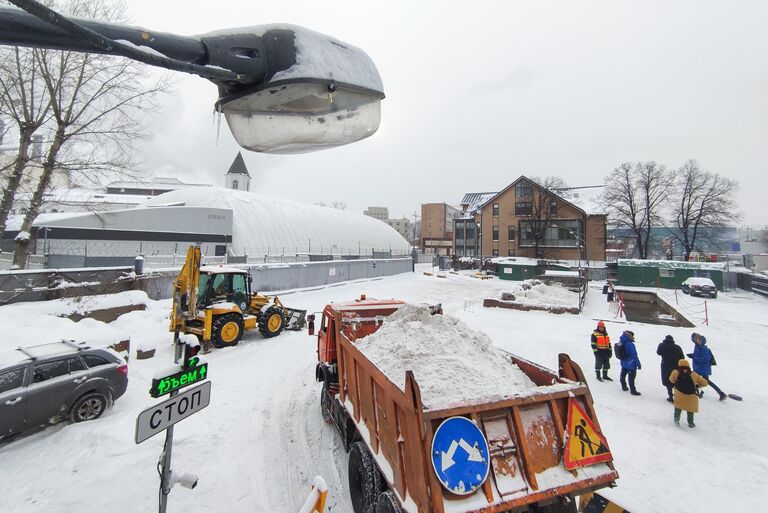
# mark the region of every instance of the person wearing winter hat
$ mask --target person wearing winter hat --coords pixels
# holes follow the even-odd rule
[[[600,320],[597,325],[591,336],[591,345],[595,359],[595,367],[596,377],[598,381],[613,381],[608,375],[608,371],[610,367],[610,360],[613,354],[610,338],[607,333],[604,321]]]
[[[696,391],[696,387],[704,387],[708,384],[705,379],[695,372],[691,371],[689,362],[683,358],[678,363],[677,369],[672,371],[669,377],[669,381],[674,384],[674,421],[675,425],[679,425],[680,417],[683,410],[687,411],[687,421],[690,428],[695,428],[694,415],[698,411],[699,401],[699,397]]]
[[[695,345],[693,353],[689,353],[687,356],[692,359],[693,365],[693,370],[703,378],[708,381],[708,383],[719,395],[719,400],[722,401],[728,397],[718,386],[709,379],[712,373],[712,369],[714,358],[711,350],[707,345],[706,339],[703,335],[693,332],[691,338]]]
[[[674,385],[669,381],[669,377],[672,372],[679,365],[679,361],[685,357],[682,348],[676,344],[672,336],[668,334],[657,348],[657,354],[661,356],[661,377],[662,385],[665,386],[668,392],[668,401],[673,403],[673,393]]]
[[[622,368],[620,376],[620,381],[623,391],[630,390],[631,395],[638,396],[642,394],[636,390],[635,383],[636,372],[641,369],[641,363],[638,356],[635,345],[635,337],[632,331],[627,330],[623,332],[620,338],[620,342],[624,348],[623,353],[624,359],[620,359]],[[627,387],[626,378],[629,377],[629,387]]]

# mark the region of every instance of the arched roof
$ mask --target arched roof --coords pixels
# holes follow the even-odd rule
[[[180,189],[157,196],[146,201],[146,206],[177,205],[212,207],[233,210],[232,252],[237,255],[285,254],[308,253],[317,254],[370,255],[372,251],[391,251],[393,255],[409,254],[410,245],[400,234],[384,222],[361,214],[270,197],[250,192],[213,187]]]

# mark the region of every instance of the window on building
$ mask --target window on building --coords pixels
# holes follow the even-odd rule
[[[557,213],[557,201],[550,201],[549,204],[549,213],[553,215],[556,215]]]
[[[528,183],[521,183],[516,186],[515,191],[515,198],[528,198],[532,197],[532,186]]]
[[[238,188],[239,190],[239,184],[238,180],[233,180],[232,184],[232,188],[237,190]]]
[[[492,252],[492,256],[494,257],[498,257],[499,255],[499,250],[497,249],[493,249]]]
[[[533,208],[533,204],[530,202],[517,202],[515,205],[515,215],[518,216],[528,215],[532,215]]]
[[[516,233],[515,232],[515,227],[513,226],[508,226],[508,240],[510,241],[514,241]]]
[[[550,225],[545,228],[539,243],[540,246],[549,247],[578,247],[579,237],[583,238],[583,231],[581,227],[581,221],[577,220],[557,220],[557,225]],[[531,221],[520,221],[519,228],[520,235],[518,245],[525,247],[531,247],[535,246],[535,224]]]
[[[513,249],[509,249],[508,252],[508,256],[512,257],[515,256],[515,250]]]
[[[493,226],[492,233],[492,240],[494,241],[498,241],[499,239],[499,227],[497,226]]]
[[[494,203],[492,207],[493,215],[494,218],[498,218],[499,216],[499,205],[498,203]]]

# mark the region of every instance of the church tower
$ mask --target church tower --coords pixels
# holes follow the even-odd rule
[[[226,182],[226,188],[238,190],[249,191],[250,177],[242,156],[241,152],[238,153],[226,174],[225,178]]]

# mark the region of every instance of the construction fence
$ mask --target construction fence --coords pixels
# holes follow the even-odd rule
[[[143,290],[154,300],[171,298],[172,284],[178,273],[178,269],[155,270],[137,274],[132,267],[104,267],[98,268],[30,270],[0,272],[0,305],[26,301],[41,301],[62,298],[115,293],[131,290]],[[252,278],[252,291],[269,292],[323,286],[355,280],[378,278],[413,271],[413,262],[412,258],[376,259],[274,264],[248,264],[236,266],[247,270]],[[212,263],[207,258],[205,264]]]

